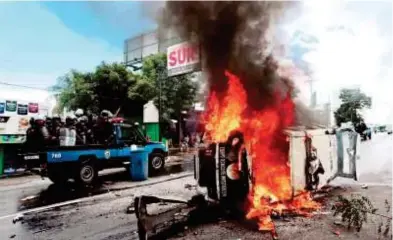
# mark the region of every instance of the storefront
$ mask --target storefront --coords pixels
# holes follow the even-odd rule
[[[20,161],[17,155],[26,139],[26,132],[29,126],[29,119],[40,116],[44,117],[50,115],[52,110],[56,103],[55,100],[49,92],[41,90],[12,88],[7,88],[5,85],[0,91],[1,100],[0,101],[0,175],[5,174],[10,174],[18,168],[23,167],[23,162]]]

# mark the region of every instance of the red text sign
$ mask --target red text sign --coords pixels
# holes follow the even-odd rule
[[[195,43],[188,42],[184,42],[179,44],[177,44],[167,48],[167,64],[168,76],[173,76],[191,72],[200,70],[200,56],[199,45]]]

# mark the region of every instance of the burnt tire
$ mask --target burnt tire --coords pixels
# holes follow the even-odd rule
[[[163,154],[159,153],[151,153],[149,156],[149,174],[154,174],[159,172],[163,170],[164,168],[165,162],[165,158]]]
[[[63,184],[67,183],[67,182],[70,177],[66,174],[66,170],[56,166],[48,166],[47,173],[47,177],[55,184]]]
[[[77,183],[87,185],[91,185],[95,183],[97,181],[98,177],[98,170],[92,160],[88,160],[86,161],[82,161],[78,169],[75,174],[75,178],[74,178]]]

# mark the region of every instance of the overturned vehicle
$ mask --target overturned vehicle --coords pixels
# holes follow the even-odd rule
[[[214,216],[218,218],[233,217],[255,223],[257,229],[271,231],[275,237],[275,227],[269,215],[289,212],[302,215],[320,209],[319,203],[313,201],[312,194],[337,177],[351,178],[357,181],[356,164],[360,140],[359,136],[354,130],[347,128],[333,130],[321,128],[308,129],[296,127],[285,130],[287,162],[286,167],[276,170],[253,164],[252,158],[256,155],[247,150],[243,134],[238,131],[232,131],[226,141],[218,142],[212,142],[206,141],[198,150],[194,158],[194,177],[199,188],[203,190],[204,195],[197,195],[192,199],[183,201],[159,198],[148,196],[140,196],[135,199],[135,209],[138,220],[138,232],[141,239],[159,238],[171,233],[178,225],[186,224],[197,219],[201,223],[208,220],[206,213],[219,213]],[[183,203],[175,208],[161,214],[147,213],[148,204],[162,202]],[[261,175],[261,169],[276,175],[281,174],[278,178],[261,180],[256,174]],[[266,188],[264,184],[271,185]],[[268,173],[263,177],[269,177]]]

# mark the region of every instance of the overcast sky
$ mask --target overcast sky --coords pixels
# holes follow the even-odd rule
[[[308,63],[309,67],[313,72],[312,76],[315,81],[313,86],[317,91],[317,97],[319,101],[333,100],[333,104],[337,106],[337,95],[341,87],[359,87],[367,94],[373,98],[373,108],[365,113],[368,121],[373,122],[393,122],[392,109],[393,104],[391,90],[393,89],[392,74],[392,1],[310,1],[305,2],[301,17],[287,25],[287,29],[290,34],[300,30],[304,34],[299,37],[291,40],[291,45],[301,45],[309,51],[302,55],[302,60]]]

